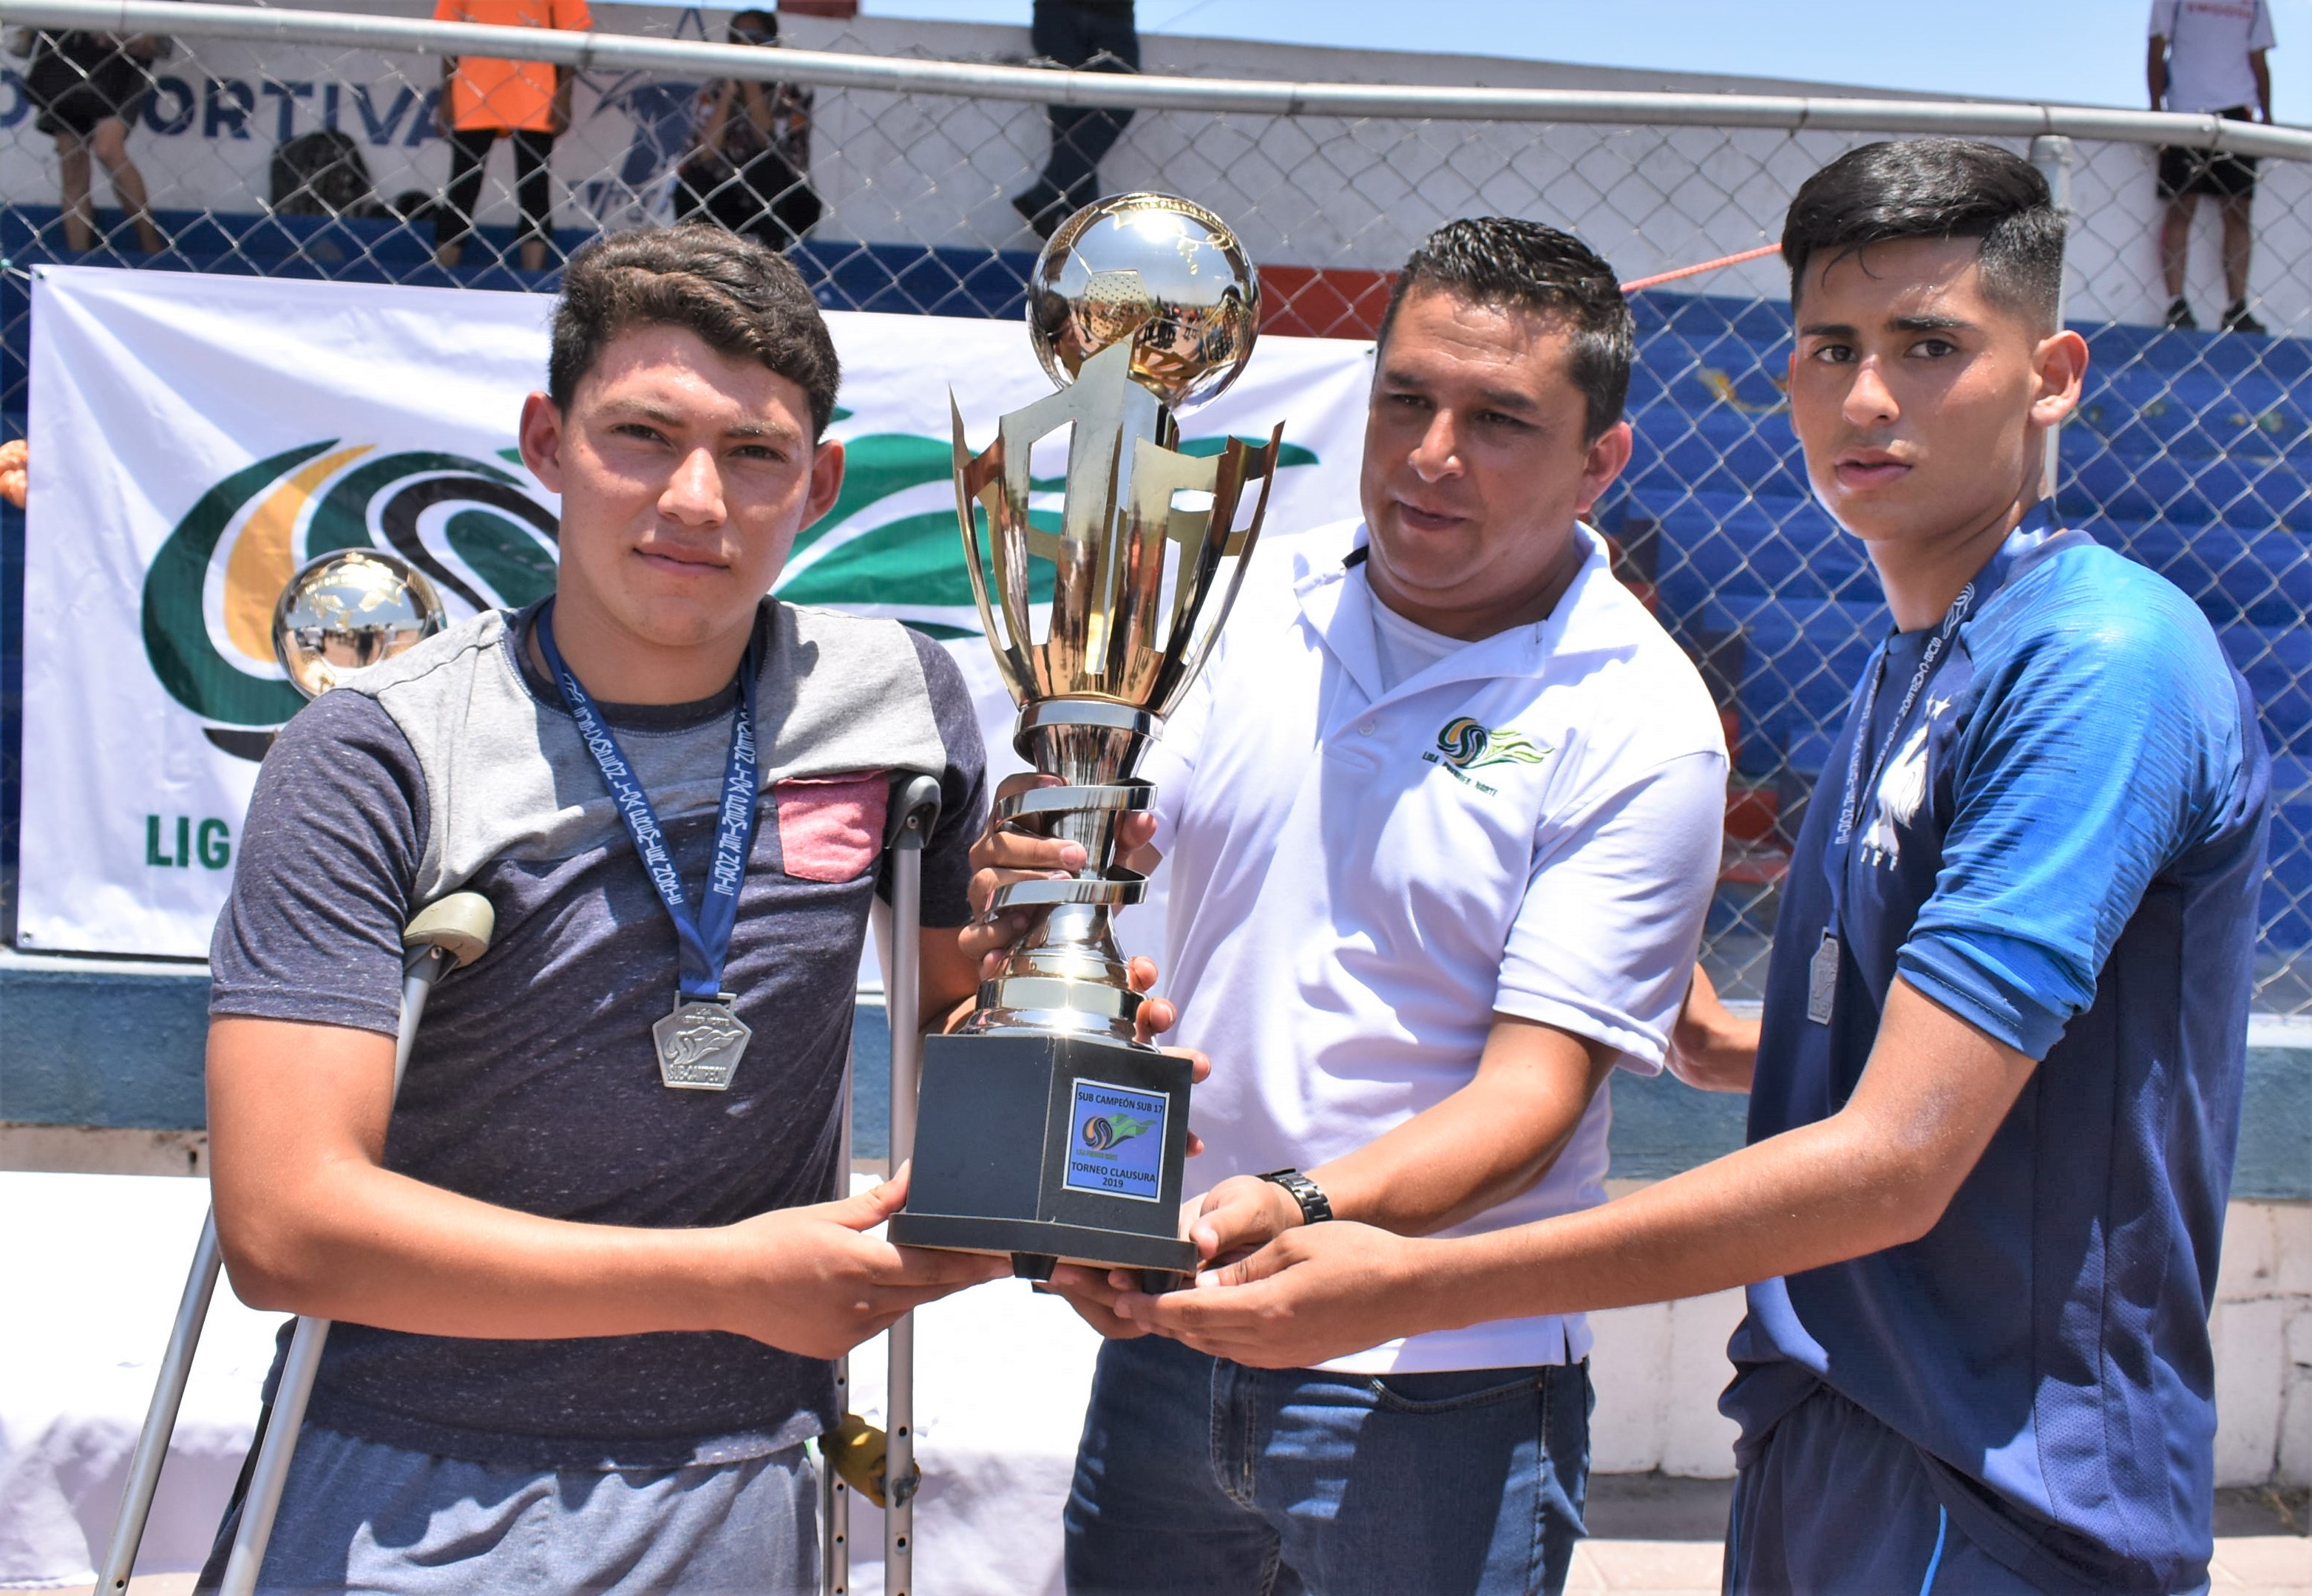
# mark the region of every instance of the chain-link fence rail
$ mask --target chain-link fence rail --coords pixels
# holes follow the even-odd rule
[[[790,49],[731,44],[696,10],[603,5],[610,34],[439,24],[414,15],[98,0],[0,0],[18,51],[0,87],[0,426],[23,428],[31,266],[67,260],[171,270],[548,290],[555,261],[599,231],[701,211],[784,245],[829,308],[1016,317],[1038,240],[1012,200],[1044,174],[1081,183],[1090,161],[1047,173],[1055,132],[1098,165],[1099,192],[1152,187],[1192,196],[1229,220],[1261,266],[1268,331],[1369,337],[1395,266],[1437,223],[1473,213],[1531,216],[1578,232],[1631,281],[1748,251],[1755,258],[1638,292],[1637,459],[1598,516],[1628,580],[1699,661],[1722,707],[1735,763],[1707,958],[1732,992],[1755,995],[1798,820],[1887,613],[1867,559],[1812,501],[1784,412],[1787,280],[1770,246],[1797,184],[1839,152],[1877,137],[1932,132],[1993,137],[2038,161],[2072,213],[2066,313],[2094,351],[2086,401],[2058,441],[2061,516],[2166,574],[2199,601],[2257,693],[2280,798],[2261,920],[2260,1007],[2312,1011],[2312,419],[2302,398],[2312,313],[2312,133],[2191,117],[2048,106],[1739,94],[1630,93],[1224,80],[1214,76],[1048,70],[1010,60],[920,59],[926,30],[788,19]],[[531,229],[507,154],[490,153],[477,203],[451,203],[452,145],[436,118],[453,62],[476,57],[558,64],[574,86],[566,126],[550,147],[550,248],[520,248]],[[2155,175],[2159,145],[2262,160],[2243,321],[2223,275],[2220,201],[2197,206],[2182,293],[2201,327],[2171,327]],[[23,531],[12,515],[6,531],[5,850],[14,859]],[[77,103],[57,88],[65,57],[83,77]]]

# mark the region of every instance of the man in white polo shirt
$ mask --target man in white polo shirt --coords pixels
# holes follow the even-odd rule
[[[1145,765],[1160,805],[1152,850],[1171,860],[1168,980],[1183,1016],[1177,1037],[1214,1060],[1194,1111],[1207,1148],[1191,1173],[1213,1182],[1189,1229],[1205,1259],[1236,1257],[1288,1227],[1338,1215],[1415,1234],[1488,1230],[1602,1202],[1612,1068],[1661,1068],[1719,862],[1726,763],[1716,712],[1692,665],[1610,570],[1603,540],[1579,522],[1630,458],[1631,430],[1621,419],[1634,343],[1631,318],[1609,267],[1574,239],[1537,223],[1484,218],[1443,227],[1408,260],[1381,331],[1362,476],[1364,519],[1264,543],[1211,665]],[[1540,1318],[1390,1342],[1316,1370],[1257,1371],[1134,1332],[1107,1307],[1126,1278],[1064,1269],[1054,1283],[1113,1339],[1103,1349],[1066,1517],[1072,1592],[1521,1592],[1560,1589],[1580,1527],[1588,1459],[1588,1328],[1579,1316]]]

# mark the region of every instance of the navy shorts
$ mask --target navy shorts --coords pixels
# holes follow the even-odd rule
[[[1992,1533],[1993,1509],[1966,1499],[1968,1487],[1875,1417],[1827,1387],[1817,1387],[1756,1443],[1738,1477],[1728,1535],[1722,1588],[1729,1596],[2090,1596],[2111,1588],[2089,1574],[2059,1564],[2046,1550],[2026,1547],[2016,1530],[2005,1530],[2009,1555],[2030,1567],[2031,1578],[1993,1556],[1967,1531]],[[1959,1501],[1961,1513],[1950,1512],[1946,1497]],[[2188,1589],[2205,1591],[2204,1574]]]

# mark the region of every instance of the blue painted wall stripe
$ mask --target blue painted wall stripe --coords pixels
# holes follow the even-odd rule
[[[202,1077],[207,979],[205,966],[0,954],[0,1120],[22,1122],[160,1129],[197,1129],[206,1124]],[[2288,1045],[2251,1047],[2234,1197],[2312,1199],[2312,1026],[2281,1027],[2264,1024],[2256,1039],[2284,1037]],[[1623,1072],[1614,1079],[1613,1176],[1654,1180],[1681,1172],[1742,1145],[1747,1099],[1695,1091],[1668,1077],[1642,1077]],[[888,1032],[880,1005],[860,1006],[854,1037],[858,1088],[854,1144],[859,1157],[883,1156],[888,1138]]]

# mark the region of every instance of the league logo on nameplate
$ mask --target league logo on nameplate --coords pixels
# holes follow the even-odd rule
[[[752,1031],[722,1003],[688,1001],[652,1026],[662,1083],[666,1087],[720,1091],[728,1090]]]
[[[1080,1079],[1073,1084],[1071,1139],[1064,1183],[1067,1189],[1154,1202],[1160,1201],[1166,1122],[1169,1102],[1164,1094],[1139,1091],[1098,1080]]]

